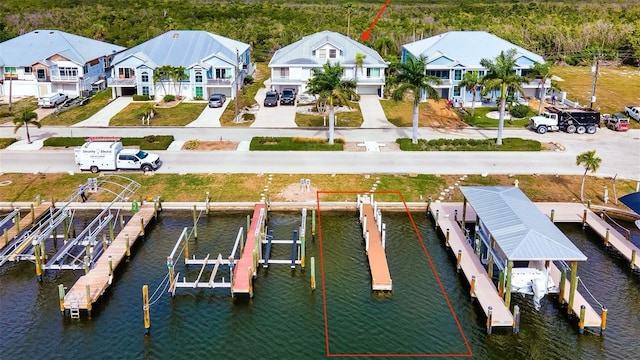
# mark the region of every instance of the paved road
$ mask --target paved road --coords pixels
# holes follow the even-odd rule
[[[333,153],[329,152],[220,152],[195,152],[173,151],[161,152],[164,164],[159,172],[190,173],[397,173],[467,174],[497,173],[504,174],[582,174],[583,168],[575,165],[575,157],[581,152],[594,149],[603,160],[597,175],[640,180],[640,130],[618,133],[602,128],[594,135],[583,135],[560,133],[548,133],[543,136],[524,129],[507,129],[504,137],[519,137],[559,143],[565,150],[553,152],[519,153],[475,152],[382,152],[378,153],[352,152]],[[327,129],[218,128],[90,128],[45,127],[30,130],[34,140],[55,136],[142,136],[150,134],[173,134],[177,142],[191,139],[249,141],[255,136],[282,136],[327,137]],[[77,171],[71,150],[8,151],[0,151],[0,172],[60,172]],[[397,137],[411,137],[411,128],[392,128],[388,129],[337,129],[336,136],[349,141],[364,141],[393,142]],[[420,128],[419,138],[492,138],[497,131],[469,129],[446,132],[435,131],[427,128]],[[12,126],[0,126],[0,137],[14,137]]]

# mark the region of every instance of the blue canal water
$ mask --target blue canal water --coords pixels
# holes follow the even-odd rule
[[[597,300],[609,309],[608,326],[604,336],[590,330],[579,336],[576,319],[569,319],[553,298],[545,298],[541,312],[535,312],[529,298],[514,296],[514,304],[520,305],[522,316],[520,333],[514,336],[509,329],[496,328],[491,336],[486,334],[484,313],[469,295],[469,284],[455,270],[455,260],[424,213],[383,213],[387,228],[387,255],[394,286],[393,295],[372,294],[367,262],[355,213],[322,212],[320,234],[311,240],[308,220],[307,268],[291,270],[289,265],[272,265],[267,269],[260,268],[255,284],[255,299],[231,298],[228,289],[179,289],[172,299],[161,284],[167,273],[166,259],[183,229],[193,225],[192,214],[165,211],[135,246],[132,258],[118,269],[114,282],[94,309],[90,319],[83,311],[80,321],[61,316],[58,306],[57,285],[62,284],[70,289],[82,271],[47,272],[42,282],[36,282],[33,264],[27,261],[5,265],[0,271],[0,358],[5,359],[199,359],[222,358],[249,359],[318,359],[330,356],[377,358],[404,356],[448,358],[511,359],[632,359],[640,352],[637,326],[640,322],[640,275],[631,271],[623,258],[603,247],[597,236],[575,224],[559,224],[560,228],[590,259],[578,267],[582,281]],[[198,220],[198,239],[189,243],[189,254],[201,259],[208,255],[228,257],[240,227],[246,226],[246,213],[213,213]],[[300,213],[272,213],[269,222],[276,239],[290,239],[300,223]],[[148,283],[152,300],[150,335],[144,335],[141,287]],[[180,261],[175,268],[193,282],[201,269],[196,266],[185,267]],[[274,245],[272,258],[285,259],[291,256],[290,245]],[[318,288],[311,292],[309,263],[312,256],[316,262]],[[228,279],[228,269],[221,266],[217,280]],[[640,246],[640,232],[633,230],[632,241]],[[202,275],[208,282],[211,266]],[[579,290],[588,298],[582,285]]]

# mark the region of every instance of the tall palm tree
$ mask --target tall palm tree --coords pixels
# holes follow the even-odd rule
[[[602,159],[596,156],[596,150],[591,150],[579,154],[576,158],[576,165],[583,165],[585,170],[582,178],[581,189],[580,193],[581,201],[584,201],[584,189],[585,179],[588,172],[596,172],[600,166]]]
[[[417,59],[413,57],[408,57],[405,63],[398,63],[398,72],[394,79],[393,83],[397,84],[392,93],[392,98],[396,101],[403,100],[408,93],[411,93],[413,97],[413,124],[412,143],[417,145],[418,115],[422,92],[425,91],[429,98],[439,101],[439,94],[432,86],[432,84],[441,84],[441,79],[435,76],[427,75],[425,71],[426,63],[426,57],[421,57]]]
[[[355,79],[357,83],[357,79],[358,67],[362,73],[364,60],[366,57],[366,55],[362,53],[358,52],[355,55],[355,62],[356,66],[355,73]]]
[[[345,4],[344,3],[345,10],[346,8],[347,22],[347,37],[350,37],[350,20],[352,12],[353,4],[349,2]]]
[[[154,85],[159,82],[163,90],[164,95],[168,95],[168,90],[166,87],[167,82],[171,79],[171,75],[173,70],[172,66],[168,65],[164,65],[155,69],[153,73],[153,79]]]
[[[386,59],[387,55],[397,52],[397,48],[395,44],[391,38],[387,36],[378,36],[374,43],[373,47],[382,57]]]
[[[175,95],[179,97],[181,96],[182,88],[180,82],[188,79],[189,78],[187,74],[185,66],[177,66],[171,68],[170,77],[173,83]]]
[[[515,69],[516,62],[515,57],[516,53],[516,49],[511,49],[506,52],[502,51],[494,60],[483,58],[479,63],[488,70],[486,75],[483,78],[483,95],[493,90],[500,90],[500,96],[498,134],[496,142],[497,145],[502,145],[502,135],[504,126],[504,122],[507,94],[510,89],[513,93],[522,91],[521,84],[527,80],[523,77],[516,74]]]
[[[548,62],[541,63],[535,62],[532,70],[532,74],[534,79],[540,80],[540,92],[539,90],[540,95],[539,100],[540,100],[539,105],[538,114],[542,114],[542,106],[544,99],[546,91],[545,87],[546,81],[554,75],[551,72],[552,62],[546,61]]]
[[[477,71],[469,71],[464,74],[462,79],[459,84],[459,86],[465,87],[466,91],[472,92],[472,111],[471,116],[474,117],[475,109],[476,92],[479,90],[481,86],[482,78]]]
[[[318,103],[324,103],[329,105],[329,144],[334,144],[334,125],[335,119],[334,104],[340,104],[349,106],[348,99],[359,99],[355,91],[357,85],[354,80],[342,80],[344,68],[338,62],[334,64],[328,62],[321,68],[313,68],[313,76],[309,81],[307,86],[309,94],[318,95]]]
[[[40,122],[37,121],[38,116],[36,112],[26,110],[22,112],[21,116],[13,118],[14,128],[14,135],[17,131],[17,130],[23,126],[25,127],[27,138],[28,144],[32,143],[30,136],[29,130],[28,129],[28,125],[33,125],[37,127],[35,128],[40,128],[41,126]]]

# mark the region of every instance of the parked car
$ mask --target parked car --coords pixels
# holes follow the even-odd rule
[[[226,100],[226,96],[223,94],[212,94],[209,99],[208,107],[213,108],[217,108],[222,107]]]
[[[640,106],[625,106],[624,110],[625,114],[631,118],[635,119],[636,121],[640,122]]]
[[[622,114],[616,113],[612,115],[605,118],[605,123],[608,128],[615,131],[626,131],[630,129],[629,119]]]
[[[264,102],[264,106],[266,107],[270,107],[277,106],[278,104],[278,100],[279,96],[277,91],[273,90],[271,90],[266,92],[266,94]]]
[[[296,99],[296,93],[294,88],[284,88],[282,91],[280,100],[280,104],[283,105],[295,105]]]
[[[64,103],[67,99],[67,95],[63,93],[50,93],[38,98],[38,106],[43,107],[55,107],[59,105]]]

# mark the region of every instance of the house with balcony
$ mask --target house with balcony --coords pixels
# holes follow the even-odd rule
[[[389,66],[376,51],[354,40],[336,32],[328,31],[323,31],[304,37],[300,40],[284,47],[275,52],[268,66],[271,72],[271,87],[279,91],[286,87],[295,87],[299,93],[304,93],[309,79],[313,77],[313,68],[320,68],[328,62],[333,63],[339,62],[344,69],[343,79],[348,80],[355,80],[357,84],[356,90],[358,94],[371,94],[382,95],[385,83],[385,69]],[[364,55],[362,67],[356,65],[356,54]]]
[[[37,97],[52,92],[60,92],[72,97],[80,95],[86,95],[92,90],[104,89],[110,72],[111,61],[115,55],[126,48],[57,30],[35,30],[0,43],[0,95],[25,96],[33,96]]]
[[[473,94],[459,84],[466,72],[477,71],[480,76],[484,76],[488,70],[479,64],[483,58],[493,60],[503,51],[516,49],[516,65],[514,70],[518,75],[525,76],[531,72],[535,62],[541,63],[545,61],[543,57],[487,32],[483,31],[451,31],[403,45],[401,52],[401,61],[405,62],[408,57],[425,57],[427,61],[425,70],[427,74],[441,78],[442,84],[432,86],[439,92],[441,98],[462,101],[465,105],[470,104],[473,98]],[[540,86],[540,80],[534,80],[521,85],[525,97],[538,97]],[[492,103],[499,96],[499,92],[491,92],[484,100]],[[482,98],[478,89],[475,98],[478,103]],[[546,89],[550,87],[549,79],[542,89]],[[427,95],[423,92],[423,101]]]
[[[112,72],[112,96],[142,95],[155,96],[156,100],[166,95],[182,96],[186,99],[207,99],[212,93],[220,93],[232,98],[236,96],[237,91],[242,87],[245,77],[252,74],[256,66],[251,61],[251,50],[249,45],[226,37],[204,31],[180,30],[172,30],[123,52],[114,57]],[[185,73],[179,77],[161,74],[157,71],[164,66],[182,69]]]

